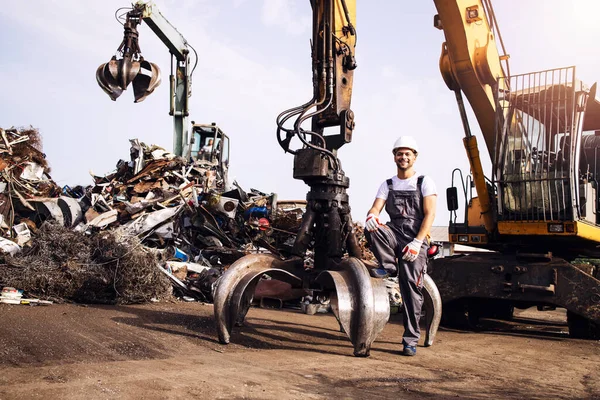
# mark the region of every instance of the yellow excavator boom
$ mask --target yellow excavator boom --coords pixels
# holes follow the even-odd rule
[[[496,102],[494,96],[496,84],[502,85],[507,74],[501,62],[509,56],[499,54],[493,27],[494,18],[486,13],[486,9],[481,0],[434,0],[438,15],[435,21],[439,29],[443,29],[446,40],[442,47],[442,53],[440,61],[440,69],[445,82],[452,91],[460,90],[464,92],[473,110],[481,129],[491,160],[495,160],[494,149]],[[489,2],[485,2],[489,10],[493,13]]]
[[[504,88],[506,74],[501,61],[509,57],[499,55],[494,32],[498,31],[490,1],[482,0],[434,0],[438,13],[434,20],[434,25],[439,29],[443,30],[446,40],[443,44],[440,59],[440,70],[443,78],[449,89],[455,92],[465,131],[464,143],[478,197],[479,212],[487,233],[491,234],[495,231],[497,222],[493,212],[492,198],[487,185],[475,136],[471,134],[461,93],[464,92],[478,120],[490,158],[496,160],[498,147],[494,145],[497,120],[495,93]]]

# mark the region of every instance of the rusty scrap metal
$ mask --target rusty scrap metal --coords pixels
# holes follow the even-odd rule
[[[237,185],[227,193],[222,190],[224,180],[214,166],[202,160],[189,161],[167,152],[162,148],[135,140],[131,141],[130,161],[118,160],[115,171],[103,176],[92,175],[93,185],[59,188],[47,174],[48,166],[37,145],[21,149],[26,141],[40,142],[35,130],[25,132],[10,128],[3,130],[13,150],[13,155],[1,152],[0,200],[4,201],[1,206],[0,236],[6,237],[8,241],[16,240],[12,226],[27,221],[33,237],[44,221],[53,221],[64,227],[84,232],[91,238],[108,229],[121,237],[137,236],[144,248],[157,252],[163,268],[169,269],[166,261],[176,259],[176,254],[187,254],[189,259],[184,262],[206,264],[206,270],[188,270],[187,276],[179,275],[185,291],[179,283],[174,285],[179,294],[205,301],[211,301],[215,282],[232,263],[257,249],[266,249],[276,254],[286,251],[279,247],[294,240],[295,232],[272,228],[267,233],[257,225],[258,217],[266,219],[271,227],[275,218],[284,219],[288,216],[276,207],[276,196],[253,190],[246,192]],[[36,163],[36,178],[43,171],[42,180],[23,179],[23,171],[27,163]],[[301,213],[296,210],[290,220],[301,218]],[[259,208],[265,212],[259,216],[252,213]]]

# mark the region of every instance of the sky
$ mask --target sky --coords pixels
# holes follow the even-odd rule
[[[0,12],[0,128],[33,126],[40,131],[53,179],[60,185],[92,185],[91,172],[101,176],[111,172],[120,159],[129,160],[130,138],[172,149],[172,119],[169,115],[168,80],[171,54],[147,26],[141,25],[139,42],[145,59],[159,65],[163,72],[163,84],[141,103],[134,104],[132,89],[113,102],[96,84],[95,73],[99,65],[109,61],[122,40],[122,26],[113,18],[117,8],[130,6],[129,1],[32,0],[3,2]],[[310,55],[311,11],[307,0],[155,0],[162,13],[199,53],[199,62],[193,76],[190,118],[198,123],[216,122],[231,138],[230,178],[238,181],[242,188],[278,193],[280,199],[304,199],[309,187],[292,177],[293,156],[285,153],[277,144],[275,118],[281,111],[306,102],[312,95]],[[352,106],[356,122],[353,141],[338,152],[345,172],[350,179],[349,193],[353,219],[362,222],[382,181],[396,174],[391,148],[398,135],[413,135],[422,147],[416,165],[417,173],[432,176],[439,192],[435,225],[448,225],[445,193],[455,167],[467,173],[469,169],[462,141],[463,131],[453,93],[445,87],[437,66],[444,33],[433,27],[434,1],[357,0],[357,43]],[[494,8],[510,59],[512,73],[523,73],[576,64],[578,76],[589,85],[600,78],[600,26],[597,22],[600,4],[597,0],[495,0]],[[470,124],[476,136],[481,137],[473,115]],[[484,167],[489,172],[489,160],[484,160]]]

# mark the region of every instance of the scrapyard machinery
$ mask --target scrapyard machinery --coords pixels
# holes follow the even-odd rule
[[[560,68],[519,75],[510,75],[508,59],[490,0],[434,0],[438,12],[433,24],[443,31],[446,39],[440,60],[440,69],[445,82],[455,93],[465,133],[464,143],[472,175],[463,178],[459,171],[453,171],[453,186],[447,190],[448,208],[451,213],[449,228],[449,242],[487,249],[493,251],[439,259],[433,263],[432,275],[438,285],[444,304],[444,320],[450,323],[474,324],[481,317],[511,318],[514,307],[566,308],[570,335],[582,338],[600,338],[600,221],[598,187],[600,168],[600,103],[596,97],[596,84],[589,88],[576,78],[576,67]],[[492,165],[489,180],[484,174],[475,137],[471,132],[461,93],[465,93],[479,124]],[[464,219],[459,219],[456,212],[459,208],[459,188],[464,202]],[[496,42],[500,44],[504,54],[500,55]]]
[[[596,85],[589,88],[576,78],[575,66],[512,76],[490,0],[433,0],[438,12],[433,24],[446,35],[439,66],[445,83],[455,94],[465,133],[464,143],[472,174],[461,180],[461,184],[448,189],[448,207],[452,214],[448,233],[450,242],[488,249],[494,252],[438,259],[433,262],[432,275],[425,280],[426,345],[433,344],[443,300],[445,319],[452,322],[467,318],[472,322],[481,316],[510,316],[514,307],[566,307],[570,334],[579,337],[598,337],[600,333],[600,270],[598,248],[600,241],[598,181],[598,149],[600,145],[600,103],[596,98]],[[312,53],[313,97],[304,104],[281,113],[277,119],[277,138],[284,151],[294,154],[294,177],[309,184],[306,212],[293,247],[293,256],[285,259],[258,253],[238,260],[223,275],[215,293],[215,317],[220,342],[228,344],[233,327],[242,324],[250,306],[256,284],[265,274],[315,292],[315,298],[329,298],[336,318],[354,345],[354,355],[365,357],[389,318],[388,294],[381,280],[370,278],[354,236],[347,192],[349,181],[342,169],[336,150],[351,141],[355,119],[350,107],[355,56],[355,0],[311,0],[313,15]],[[485,177],[475,136],[471,131],[463,99],[463,92],[476,117],[493,167]],[[110,65],[97,72],[122,84],[130,74]],[[458,221],[459,187],[465,200],[464,221]],[[188,75],[179,60],[177,77]],[[325,135],[325,129],[337,127],[340,132]],[[315,252],[311,263],[307,263],[307,252]],[[140,92],[140,100],[152,86],[151,79],[147,89]],[[496,42],[502,43],[502,56]]]
[[[140,48],[138,26],[145,22],[171,52],[171,69],[169,78],[170,98],[170,108],[169,113],[173,118],[173,153],[178,156],[190,157],[213,167],[224,182],[223,187],[227,186],[227,175],[229,160],[230,138],[215,124],[198,124],[191,122],[191,136],[189,132],[189,101],[191,94],[192,75],[198,63],[198,56],[195,50],[170,22],[162,14],[153,1],[139,0],[130,7],[118,9],[115,14],[116,19],[124,26],[124,37],[116,53],[109,62],[100,65],[96,73],[97,82],[114,102],[130,84],[133,88],[135,102],[141,102],[157,88],[161,82],[161,72],[159,66],[144,59]],[[192,67],[190,49],[194,54],[194,63]]]
[[[368,356],[372,343],[384,327],[389,317],[390,310],[388,293],[383,280],[371,278],[364,262],[360,259],[361,253],[354,231],[346,190],[349,186],[349,179],[345,175],[337,154],[337,149],[351,141],[354,127],[354,116],[350,107],[355,61],[356,30],[355,25],[355,0],[312,0],[311,4],[313,13],[312,51],[313,97],[304,104],[282,112],[277,119],[277,138],[284,151],[294,154],[294,178],[303,180],[309,187],[306,209],[289,258],[285,259],[263,254],[248,255],[235,262],[221,277],[214,296],[215,317],[220,343],[229,343],[232,328],[242,324],[252,301],[256,285],[265,274],[274,279],[285,281],[296,287],[313,291],[313,299],[328,299],[341,327],[353,343],[355,356]],[[432,345],[441,316],[441,303],[437,289],[431,277],[425,276],[425,290],[424,321],[426,326],[425,345]],[[337,129],[331,134],[325,134],[325,128]],[[310,129],[302,128],[305,121],[310,123]]]
[[[461,184],[466,206],[464,222],[457,221],[458,189],[455,185],[447,190],[450,219],[449,242],[489,249],[491,253],[436,259],[433,264],[432,279],[428,276],[424,292],[427,323],[426,345],[432,344],[443,299],[446,321],[453,322],[468,318],[472,322],[480,316],[510,316],[514,307],[566,307],[571,336],[592,338],[600,336],[600,266],[597,261],[600,232],[598,206],[600,103],[595,97],[596,85],[589,88],[576,78],[574,67],[510,76],[507,54],[500,55],[495,40],[502,40],[490,0],[434,0],[438,12],[433,25],[445,34],[439,66],[445,83],[455,94],[465,133],[464,144],[472,173]],[[294,245],[294,257],[284,260],[264,255],[247,256],[233,265],[223,277],[215,296],[215,314],[220,342],[229,343],[232,326],[243,324],[256,283],[264,274],[310,289],[331,300],[332,310],[354,345],[354,355],[368,355],[370,346],[387,321],[388,303],[380,281],[370,279],[355,244],[346,192],[349,183],[337,157],[337,149],[351,140],[354,123],[350,102],[355,57],[355,0],[313,0],[313,98],[304,104],[284,112],[277,117],[277,138],[284,151],[294,154],[294,178],[304,180],[310,187],[307,210]],[[477,119],[492,165],[491,178],[485,177],[475,136],[471,132],[462,93],[466,96]],[[303,262],[307,249],[314,250],[314,265],[306,269]],[[340,126],[338,134],[323,135],[325,127]],[[292,140],[300,140],[302,148],[291,149]],[[310,120],[312,129],[302,129],[302,123]],[[294,126],[285,128],[289,120]]]

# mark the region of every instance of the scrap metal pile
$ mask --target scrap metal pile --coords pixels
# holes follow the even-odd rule
[[[268,252],[283,256],[289,254],[304,211],[305,201],[278,202],[275,194],[267,194],[254,189],[246,192],[235,183],[228,186],[225,177],[219,176],[213,167],[199,160],[189,160],[174,155],[157,146],[149,146],[137,140],[131,140],[130,160],[118,160],[115,171],[105,176],[93,176],[94,185],[59,188],[52,180],[37,129],[12,129],[0,130],[0,249],[5,262],[0,267],[0,285],[22,288],[28,295],[60,301],[112,303],[132,303],[164,298],[170,295],[173,286],[176,294],[186,298],[210,302],[214,283],[231,263],[249,253]]]
[[[54,222],[45,222],[35,232],[31,241],[15,256],[5,255],[5,265],[0,266],[0,280],[4,285],[19,288],[29,295],[56,302],[68,300],[84,303],[119,304],[139,303],[168,298],[172,292],[170,282],[157,268],[158,260],[155,254],[145,250],[135,238],[119,238],[111,232],[106,231],[90,236],[65,227]]]

